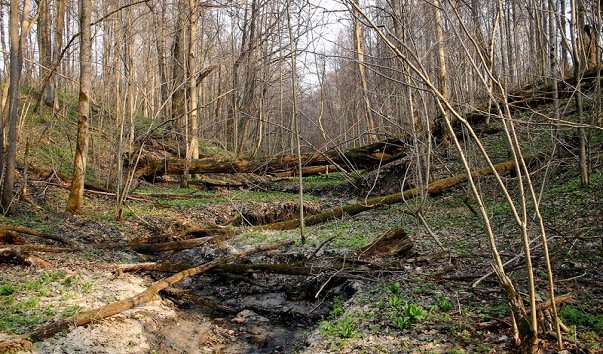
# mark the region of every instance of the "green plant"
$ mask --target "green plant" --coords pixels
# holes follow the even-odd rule
[[[13,294],[16,290],[14,286],[10,284],[4,284],[0,285],[0,296],[8,296]]]
[[[464,349],[458,348],[451,348],[453,349],[449,349],[444,353],[449,354],[462,354],[466,353]]]
[[[64,318],[69,317],[79,312],[84,308],[78,305],[71,305],[69,306],[68,306],[62,311],[61,316]]]
[[[452,302],[442,294],[438,293],[435,298],[436,307],[441,311],[444,312],[449,312],[452,308]]]
[[[401,299],[398,295],[392,294],[389,298],[389,302],[390,306],[394,308],[398,308],[401,304]]]
[[[427,312],[421,307],[415,304],[411,303],[407,303],[403,305],[392,306],[394,310],[393,312],[390,312],[390,317],[393,321],[395,326],[401,331],[403,331],[408,328],[414,323],[424,318]],[[391,295],[390,298],[390,305],[393,298],[395,303],[400,300],[395,300],[396,298],[400,298],[396,295]]]
[[[335,297],[333,301],[332,308],[330,312],[329,313],[329,317],[333,319],[336,318],[340,317],[345,311],[342,301],[340,297]]]
[[[403,331],[411,326],[412,322],[410,318],[405,316],[395,315],[394,318],[394,322],[397,328],[401,331]]]
[[[404,305],[402,309],[404,313],[404,315],[410,318],[411,322],[415,322],[420,320],[424,318],[426,313],[424,309],[421,307],[415,304],[411,303],[408,303]]]
[[[341,318],[334,323],[327,321],[323,322],[320,327],[320,333],[326,337],[332,337],[351,338],[356,335],[356,327],[357,325],[354,319],[350,317]]]
[[[387,286],[388,290],[393,294],[399,294],[401,287],[400,283],[398,282],[396,282]]]
[[[470,249],[470,245],[468,241],[466,240],[459,240],[455,246],[455,250],[460,254],[464,254],[468,253]]]
[[[562,308],[559,312],[561,319],[565,322],[569,324],[581,326],[589,328],[603,333],[603,314],[594,315],[580,308],[571,305],[567,305]]]
[[[352,338],[355,334],[355,332],[356,324],[354,320],[350,318],[346,318],[338,321],[337,325],[339,329],[339,334],[344,338]]]

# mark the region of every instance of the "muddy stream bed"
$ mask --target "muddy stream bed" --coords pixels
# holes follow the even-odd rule
[[[206,332],[194,339],[198,349],[223,353],[291,353],[306,347],[308,337],[322,319],[329,315],[333,301],[336,297],[345,301],[354,294],[358,285],[355,281],[333,275],[335,270],[328,272],[320,271],[306,275],[288,275],[242,269],[226,269],[213,271],[187,280],[161,293],[163,297],[170,299],[182,311],[191,318],[210,318],[210,323],[204,323],[199,328]],[[243,268],[247,265],[267,264],[277,267],[293,267],[300,262],[300,255],[295,252],[272,254],[253,257],[238,265]],[[205,262],[213,258],[212,252],[202,248],[179,253],[177,258]],[[317,267],[323,267],[327,264],[323,261],[315,262]],[[306,262],[303,268],[314,267]]]

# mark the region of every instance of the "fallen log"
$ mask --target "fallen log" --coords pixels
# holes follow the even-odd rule
[[[291,240],[286,242],[260,246],[249,251],[234,255],[230,255],[180,272],[167,277],[153,283],[144,291],[134,296],[107,304],[99,308],[78,313],[65,319],[52,322],[41,327],[34,331],[11,340],[0,342],[0,352],[5,352],[7,348],[13,348],[15,343],[31,341],[36,342],[46,339],[60,332],[67,331],[73,328],[91,323],[120,313],[152,300],[158,292],[183,280],[202,273],[220,264],[225,264],[234,260],[240,258],[256,253],[286,246],[292,244]]]
[[[329,266],[316,266],[307,264],[303,262],[299,263],[249,263],[241,264],[233,263],[217,265],[211,272],[225,272],[237,274],[254,273],[258,272],[263,273],[270,273],[288,275],[301,275],[306,276],[319,274],[332,271],[341,271],[352,266],[359,264],[367,265],[366,261],[396,256],[407,256],[414,246],[413,242],[407,234],[400,228],[396,228],[389,231],[338,262]],[[191,267],[187,262],[172,263],[145,262],[147,263],[123,264],[116,265],[116,269],[117,273],[126,272],[154,271],[165,272],[178,272]],[[354,260],[361,260],[364,261],[355,263]],[[308,260],[314,257],[311,256]]]
[[[172,158],[160,159],[150,156],[143,157],[137,167],[136,176],[149,179],[166,174],[180,175],[188,168],[189,174],[222,173],[241,173],[272,174],[290,170],[296,168],[298,161],[298,156],[294,154],[282,155],[262,160],[231,159],[208,157],[190,161]],[[336,165],[358,169],[368,168],[396,160],[406,156],[405,142],[395,137],[384,141],[375,143],[343,152],[336,150],[331,150],[324,153],[311,153],[301,154],[302,165],[306,167]]]
[[[26,240],[15,232],[11,230],[1,229],[0,227],[0,245],[6,245],[4,244],[13,245],[21,245],[27,243]]]
[[[353,254],[353,258],[360,260],[367,260],[391,256],[408,255],[414,246],[413,242],[403,229],[399,228],[396,228],[389,231],[369,244],[360,249]]]
[[[341,169],[335,165],[326,165],[322,166],[311,166],[302,168],[302,176],[311,176],[324,175],[330,173],[341,171]],[[285,171],[272,174],[276,177],[294,177],[299,175],[299,174],[297,169],[292,169]]]
[[[223,315],[224,314],[235,314],[241,311],[241,309],[231,307],[223,304],[213,297],[197,295],[193,292],[182,289],[167,288],[161,291],[161,294],[165,296],[177,304],[192,304],[201,307],[206,313]]]
[[[19,265],[23,265],[32,267],[37,268],[48,268],[52,266],[52,264],[45,260],[39,257],[25,253],[24,253],[17,249],[11,248],[0,248],[0,263],[7,263]]]
[[[352,216],[365,211],[373,209],[380,206],[400,203],[406,200],[412,199],[420,195],[421,191],[421,187],[416,187],[402,192],[384,196],[374,197],[366,200],[365,203],[355,203],[345,205],[328,210],[319,214],[308,216],[304,221],[305,225],[309,226],[340,218],[345,214]],[[425,192],[430,195],[437,195],[468,180],[468,174],[462,174],[442,179],[433,182],[428,185]],[[300,224],[300,219],[295,219],[275,223],[253,227],[252,231],[273,230],[288,230],[297,228]],[[514,159],[494,165],[494,168],[497,173],[501,174],[515,170],[515,166]],[[493,174],[494,172],[490,167],[486,167],[479,170],[474,171],[470,174],[474,178],[485,177]]]
[[[205,237],[196,238],[185,240],[154,243],[144,243],[140,242],[120,243],[94,244],[83,245],[77,248],[60,247],[41,245],[32,245],[28,244],[22,245],[7,245],[7,248],[24,252],[39,252],[54,253],[77,252],[102,249],[106,250],[123,249],[131,249],[140,252],[158,252],[180,250],[195,248],[201,246],[210,242],[214,242],[226,239],[237,234],[237,230],[233,228],[209,228],[193,230],[196,235],[205,235]]]
[[[549,104],[553,102],[553,87],[551,83],[538,82],[538,83],[527,85],[508,93],[507,102],[512,113],[513,112],[528,109],[534,109],[545,104]],[[577,85],[580,84],[579,90],[585,91],[591,89],[597,85],[598,81],[601,76],[600,71],[602,68],[592,67],[585,71],[578,80],[576,77],[571,77],[558,81],[558,90],[557,94],[559,99],[569,98],[576,94]],[[497,116],[496,102],[486,102],[480,106],[472,109],[464,114],[465,119],[471,123],[476,123],[484,121],[488,116],[495,117]],[[498,99],[498,104],[503,104],[502,100]],[[460,121],[455,125],[455,129],[460,125]],[[435,130],[438,131],[443,128],[438,126]]]
[[[237,274],[256,273],[267,273],[289,275],[304,275],[302,276],[315,275],[327,271],[339,270],[341,268],[307,266],[300,264],[277,263],[275,264],[256,264],[250,263],[246,264],[234,263],[216,265],[212,270],[212,272],[220,271]],[[185,263],[164,263],[149,262],[145,263],[125,264],[116,265],[116,272],[130,272],[153,271],[175,273],[190,268],[190,265]]]

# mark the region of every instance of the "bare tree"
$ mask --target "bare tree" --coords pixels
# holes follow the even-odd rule
[[[20,92],[20,85],[23,56],[23,52],[28,34],[31,27],[30,11],[31,7],[30,0],[25,0],[23,4],[23,9],[21,15],[19,13],[20,0],[10,0],[10,6],[9,27],[10,49],[10,81],[8,93],[8,151],[4,159],[4,124],[0,124],[0,157],[2,157],[2,171],[4,171],[2,189],[2,195],[0,203],[3,213],[9,212],[13,197],[16,169],[16,164],[18,129],[17,123],[19,115],[20,102],[19,98]]]
[[[67,201],[66,212],[70,214],[81,214],[82,208],[88,150],[89,136],[89,126],[91,74],[91,32],[90,28],[91,24],[91,0],[80,0],[79,5],[80,35],[80,85],[77,134],[77,141],[74,159],[73,172],[69,196]]]

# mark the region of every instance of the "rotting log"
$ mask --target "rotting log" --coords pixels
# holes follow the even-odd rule
[[[21,245],[27,243],[25,239],[12,230],[8,230],[0,228],[0,245]]]
[[[540,82],[533,84],[527,85],[508,93],[507,100],[511,112],[528,109],[534,109],[545,104],[549,104],[553,102],[553,88],[551,83],[546,83]],[[578,81],[574,76],[558,82],[558,99],[568,98],[576,94],[576,88],[579,82],[581,84],[580,90],[586,90],[594,88],[601,76],[599,72],[602,68],[593,67],[584,72]],[[489,116],[497,116],[496,102],[490,102],[474,108],[463,114],[469,123],[476,123],[484,121]],[[439,132],[442,128],[437,125],[434,131]],[[488,134],[490,130],[483,131]],[[503,103],[500,99],[499,104]],[[456,123],[457,127],[460,122]]]
[[[226,239],[237,234],[237,230],[233,228],[211,228],[199,229],[194,230],[195,235],[207,235],[203,237],[196,238],[185,240],[154,243],[135,242],[125,243],[88,244],[77,248],[61,247],[41,245],[32,245],[28,244],[22,245],[8,245],[5,247],[24,252],[62,253],[69,252],[76,252],[102,249],[106,250],[121,249],[129,249],[145,253],[181,250],[195,248],[211,242],[215,242]]]
[[[409,254],[413,247],[414,243],[403,229],[399,228],[391,229],[383,235],[354,253],[352,258],[366,260],[392,256],[405,256]]]
[[[146,156],[141,159],[136,171],[136,176],[148,179],[166,174],[175,175],[181,174],[187,166],[190,174],[221,173],[241,173],[272,174],[290,170],[296,168],[298,161],[298,156],[294,154],[282,155],[262,160],[233,159],[208,157],[190,161],[172,158],[160,159],[150,156]],[[358,169],[368,168],[393,161],[407,156],[406,143],[399,138],[392,138],[387,140],[348,150],[343,152],[336,150],[331,150],[324,153],[306,153],[301,156],[303,167],[336,165]]]
[[[29,266],[35,268],[41,269],[46,268],[50,268],[52,264],[45,260],[37,256],[22,252],[18,249],[10,248],[0,248],[0,263],[7,263],[21,265]]]
[[[400,228],[395,228],[367,244],[351,255],[345,257],[345,260],[339,260],[335,263],[328,266],[315,266],[303,262],[293,263],[231,263],[218,265],[209,272],[224,272],[237,274],[254,273],[266,273],[301,276],[309,276],[329,272],[346,270],[352,272],[357,265],[375,265],[365,262],[357,262],[353,260],[375,260],[390,257],[403,257],[408,255],[414,246],[413,242],[407,234]],[[125,272],[157,271],[175,273],[191,267],[189,263],[184,262],[176,263],[171,263],[145,262],[147,263],[118,264],[115,269],[118,273]],[[342,273],[341,277],[346,277]]]
[[[81,312],[67,318],[49,323],[40,327],[32,332],[7,341],[0,342],[0,352],[5,352],[7,348],[15,348],[15,343],[31,341],[36,342],[49,338],[58,333],[112,316],[146,303],[152,301],[159,292],[183,280],[202,273],[218,265],[227,263],[246,256],[256,253],[286,246],[293,243],[290,241],[261,246],[255,248],[249,251],[223,257],[195,267],[187,269],[155,282],[142,292],[134,296],[107,304],[99,308]]]
[[[211,272],[225,272],[237,274],[254,273],[267,273],[289,275],[300,275],[304,276],[315,275],[327,271],[339,270],[341,268],[329,267],[324,267],[306,266],[302,264],[298,264],[278,263],[272,264],[234,263],[229,263],[227,264],[221,264],[214,267]],[[116,272],[130,272],[153,271],[175,273],[190,268],[190,265],[185,263],[166,263],[148,262],[146,263],[120,264],[116,266]]]
[[[182,303],[191,304],[201,307],[205,312],[209,312],[211,314],[235,314],[241,311],[240,309],[225,305],[212,297],[195,294],[194,292],[182,289],[166,288],[160,293],[178,304],[178,302]]]
[[[422,190],[419,186],[402,192],[389,195],[370,198],[363,203],[353,203],[334,208],[318,214],[306,217],[304,221],[305,225],[309,226],[340,218],[346,214],[351,216],[380,206],[400,203],[406,200],[412,199],[420,195]],[[426,187],[426,193],[433,196],[439,194],[468,180],[468,174],[460,174],[458,175],[438,180],[431,183]],[[288,230],[297,228],[300,224],[300,219],[294,219],[270,224],[257,226],[251,229],[255,231],[268,230]],[[494,165],[494,168],[498,174],[503,174],[515,170],[515,164],[514,159]],[[470,173],[473,178],[485,177],[493,174],[494,172],[489,166]]]

